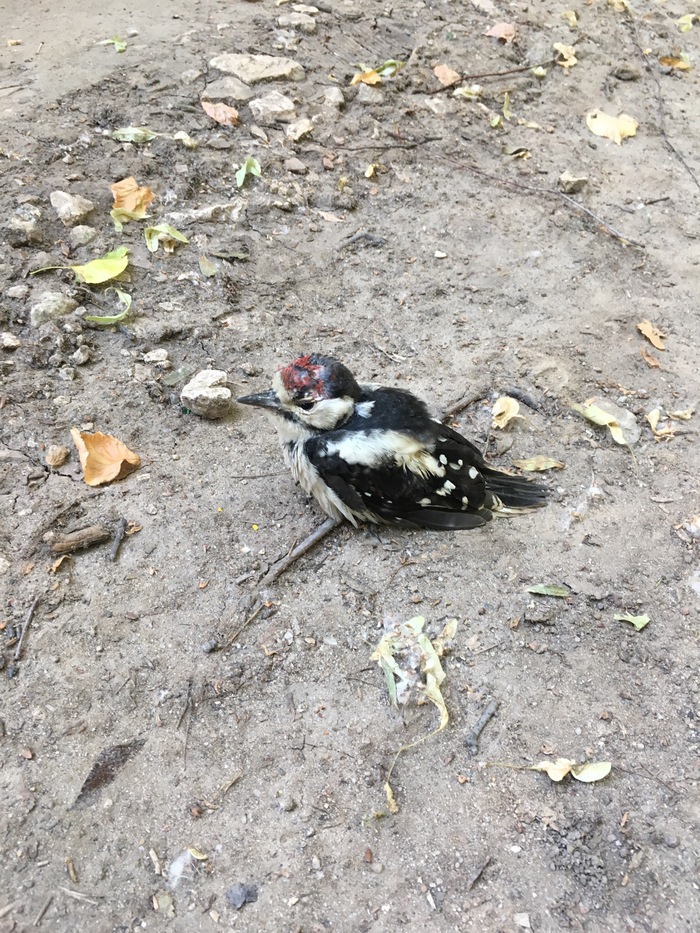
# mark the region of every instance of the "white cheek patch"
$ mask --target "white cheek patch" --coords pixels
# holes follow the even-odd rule
[[[280,372],[276,372],[273,378],[273,388],[281,403],[286,406],[290,404],[291,400],[291,397],[284,386]]]
[[[310,425],[319,430],[331,430],[342,424],[352,413],[355,406],[354,400],[348,396],[340,398],[321,399],[311,411],[307,412],[297,408],[294,413],[303,419]]]

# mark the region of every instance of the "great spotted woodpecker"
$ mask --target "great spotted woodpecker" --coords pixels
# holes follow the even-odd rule
[[[507,515],[546,505],[546,488],[488,465],[477,448],[457,432],[430,416],[425,403],[406,390],[375,385],[359,385],[350,370],[334,358],[314,354],[300,357],[276,373],[271,390],[239,398],[238,403],[263,408],[272,415],[288,466],[304,491],[314,496],[325,513],[335,519],[347,518],[354,526],[360,521],[381,522],[438,530],[469,529],[484,525],[495,515]]]

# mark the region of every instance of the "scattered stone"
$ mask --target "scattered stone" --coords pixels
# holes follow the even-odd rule
[[[95,207],[94,203],[79,195],[75,195],[58,190],[50,193],[50,201],[60,219],[65,226],[74,226],[83,222]]]
[[[91,358],[90,348],[85,344],[81,346],[73,353],[71,358],[76,365],[85,365]]]
[[[245,83],[249,84],[282,79],[297,81],[304,80],[305,76],[304,69],[296,62],[291,59],[273,56],[225,53],[214,58],[210,61],[210,67],[215,68],[225,73],[233,74]]]
[[[273,91],[263,97],[254,99],[249,102],[249,107],[253,116],[256,120],[261,122],[278,121],[288,121],[293,119],[295,115],[295,107],[293,101],[277,91]]]
[[[46,452],[45,461],[48,466],[52,468],[57,468],[63,465],[69,457],[69,451],[66,447],[59,445],[50,445]]]
[[[29,287],[26,285],[20,284],[8,288],[5,293],[6,297],[14,299],[25,299],[29,293]]]
[[[279,807],[281,811],[286,812],[290,812],[294,811],[297,807],[297,803],[292,797],[284,796],[279,799]]]
[[[232,100],[240,102],[248,101],[253,95],[252,89],[246,84],[233,75],[228,75],[206,85],[206,86],[201,96],[211,101]]]
[[[558,183],[559,189],[566,194],[572,194],[580,192],[587,184],[589,180],[587,176],[576,176],[567,170],[559,176]]]
[[[423,106],[428,110],[439,116],[443,116],[454,111],[455,108],[453,100],[452,100],[443,96],[426,97],[423,102]]]
[[[4,556],[0,556],[0,576],[8,573],[10,569],[10,562]]]
[[[600,398],[595,403],[596,407],[601,409],[608,414],[613,416],[618,422],[622,430],[627,445],[631,447],[639,441],[641,434],[641,429],[633,413],[630,411],[616,404],[607,398]]]
[[[185,84],[190,84],[201,78],[203,73],[200,70],[195,68],[190,68],[181,73],[180,77],[180,81]]]
[[[259,127],[255,124],[250,124],[249,130],[252,136],[259,139],[266,144],[270,143],[269,142],[269,137],[263,129]]]
[[[147,363],[157,364],[169,361],[168,360],[168,350],[163,348],[150,351],[144,354],[143,360]]]
[[[314,18],[306,13],[300,12],[293,12],[293,13],[281,15],[277,21],[278,25],[282,28],[294,28],[306,34],[314,34],[317,30],[317,24]]]
[[[0,347],[5,350],[11,351],[20,347],[20,340],[13,334],[9,332],[2,332],[0,335]]]
[[[24,204],[18,208],[13,216],[9,218],[6,225],[7,233],[7,239],[11,246],[18,247],[41,243],[43,239],[43,233],[39,226],[42,214],[39,208],[29,204]]]
[[[77,308],[78,304],[75,300],[60,292],[46,292],[39,299],[30,309],[30,324],[34,327],[38,327],[45,323],[66,315],[70,313]]]
[[[356,99],[360,104],[378,104],[383,102],[384,96],[382,92],[375,88],[365,84],[360,84]]]
[[[323,106],[335,109],[341,109],[345,104],[345,98],[342,91],[339,87],[329,87],[324,90],[323,99]]]
[[[181,400],[184,406],[200,416],[211,419],[221,418],[230,412],[232,404],[232,395],[230,390],[227,386],[227,372],[216,370],[203,370],[194,377],[183,389],[181,393]]]
[[[226,893],[226,898],[229,904],[236,909],[241,909],[247,903],[255,903],[258,898],[258,890],[257,885],[253,884],[238,883],[229,889]]]
[[[63,381],[68,382],[74,381],[77,377],[77,371],[73,368],[69,366],[64,366],[58,369],[58,375],[59,379]]]
[[[308,172],[307,166],[297,158],[293,157],[285,160],[284,165],[285,170],[291,173],[304,175]]]
[[[233,224],[240,220],[245,207],[244,199],[240,198],[230,203],[220,203],[188,210],[171,212],[166,215],[165,220],[179,229],[181,225],[187,225],[193,223],[222,222]]]
[[[623,62],[614,69],[613,73],[614,77],[621,81],[638,81],[641,76],[641,72],[636,66]]]
[[[71,248],[75,249],[88,244],[94,240],[97,235],[96,229],[90,226],[84,225],[76,225],[70,232],[69,237]]]
[[[289,124],[286,130],[286,136],[294,141],[297,141],[313,132],[314,126],[313,122],[308,117],[302,117]]]

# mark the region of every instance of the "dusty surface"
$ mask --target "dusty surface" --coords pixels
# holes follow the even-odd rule
[[[63,5],[4,4],[0,59],[1,159],[0,330],[19,338],[18,349],[0,349],[2,625],[0,931],[69,931],[234,928],[247,931],[542,930],[684,931],[699,928],[697,770],[698,631],[700,624],[698,549],[682,525],[700,511],[696,414],[668,441],[655,440],[644,416],[653,409],[682,410],[698,405],[698,190],[696,72],[660,72],[656,58],[685,50],[695,63],[698,29],[682,35],[673,23],[684,4],[639,4],[636,26],[606,3],[579,5],[579,28],[561,18],[566,4],[399,3],[385,9],[366,0],[318,8],[312,35],[276,24],[289,5],[201,2],[86,6],[75,1]],[[214,423],[188,413],[164,378],[182,367],[223,369],[238,394],[266,387],[276,365],[305,350],[337,354],[364,380],[407,386],[440,408],[473,392],[456,424],[484,445],[494,397],[512,387],[538,402],[510,432],[491,434],[488,451],[499,463],[543,453],[563,461],[548,510],[467,534],[340,531],[267,591],[264,610],[241,631],[266,567],[321,520],[283,471],[275,437],[265,420],[246,410]],[[385,816],[384,779],[396,749],[437,725],[431,706],[394,711],[371,655],[386,623],[419,613],[434,633],[452,615],[461,621],[454,649],[445,661],[449,728],[399,759],[393,782],[401,812]],[[273,120],[256,130],[246,103],[237,129],[216,126],[198,105],[218,54],[244,51],[288,56],[305,67],[305,80],[275,84],[315,126],[295,144]],[[147,253],[140,223],[112,230],[109,184],[131,174],[156,192],[151,216],[233,204],[232,219],[180,221],[190,241],[171,255]],[[84,485],[75,453],[53,473],[43,465],[49,444],[69,444],[73,426],[114,433],[142,456],[141,470],[99,490]],[[114,311],[114,296],[76,285],[71,272],[27,273],[41,266],[85,262],[122,243],[130,247],[132,312],[122,328],[90,327],[81,316]],[[576,43],[579,65],[538,79],[527,71],[481,80],[485,107],[499,114],[507,90],[514,119],[495,129],[480,104],[441,93],[431,66],[443,62],[470,76],[548,61],[553,42]],[[112,530],[121,516],[142,526],[109,562],[109,543],[77,553],[56,570],[42,535],[103,523]],[[607,397],[632,411],[643,433],[632,454],[570,410],[590,396]],[[543,773],[482,767],[486,761],[528,765],[546,756],[612,761],[613,773],[601,783],[551,782]],[[76,249],[48,199],[58,189],[93,200],[94,241]],[[624,245],[557,195],[504,186],[506,181],[554,192],[564,170],[589,180],[574,198],[643,249]],[[621,146],[589,134],[584,115],[595,107],[636,117],[640,132]],[[348,86],[358,62],[375,65],[393,57],[409,63],[370,95]],[[29,311],[45,291],[61,291],[80,304],[68,317],[32,327]],[[105,749],[133,743],[109,783],[76,799],[91,769]],[[194,137],[196,150],[163,135],[144,145],[120,144],[110,132],[130,124]],[[470,758],[464,740],[491,698],[500,704]],[[236,188],[234,171],[248,154],[258,157],[263,177]],[[482,34],[500,20],[518,23],[518,39],[507,47]],[[646,317],[667,334],[665,351],[654,350],[635,328]],[[238,883],[257,885],[257,901],[234,910],[225,895]],[[528,585],[568,583],[569,599],[532,597]],[[34,209],[31,237],[7,228],[10,218]],[[16,662],[17,637],[34,597],[42,597]],[[640,633],[612,617],[623,611],[652,617]],[[322,107],[325,89],[336,86],[346,95],[341,112]],[[156,349],[167,349],[172,371],[142,359]],[[123,55],[95,42],[116,35],[128,39]],[[199,272],[200,254],[219,266],[211,279]],[[306,175],[284,168],[290,156],[305,163]],[[84,366],[72,357],[81,344],[91,351]],[[661,360],[661,369],[647,366],[641,348]],[[213,254],[249,252],[248,263]],[[192,846],[208,859],[178,858]]]

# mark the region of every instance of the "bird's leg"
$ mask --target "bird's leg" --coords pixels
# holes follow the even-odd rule
[[[276,562],[270,569],[260,583],[261,588],[268,586],[278,579],[295,561],[306,553],[342,523],[340,519],[328,518],[314,531],[298,545],[291,550],[287,555]]]

